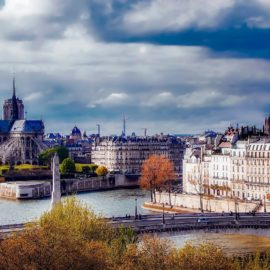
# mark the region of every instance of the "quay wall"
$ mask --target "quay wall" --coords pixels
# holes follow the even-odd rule
[[[0,183],[0,198],[17,199],[39,199],[51,196],[52,186],[51,181],[18,181],[16,182],[10,182]],[[61,180],[61,192],[63,195],[68,194],[87,191],[102,190],[111,189],[115,186],[114,182],[110,179],[105,178],[101,177],[92,177],[94,178],[80,179],[71,179]]]
[[[234,213],[237,208],[237,212],[251,212],[256,209],[259,213],[264,211],[264,205],[260,205],[260,201],[235,201],[234,199],[226,198],[203,198],[202,200],[203,210],[207,212],[228,212],[232,211]],[[200,197],[199,195],[184,194],[176,193],[171,193],[171,206],[176,207],[185,208],[189,210],[197,210],[201,208]],[[169,193],[165,192],[156,192],[156,202],[160,204],[164,203],[166,205],[170,205]],[[265,207],[267,212],[270,211],[270,204],[266,203]]]
[[[61,179],[61,191],[62,195],[71,194],[79,192],[95,191],[102,190],[108,190],[118,188],[129,188],[138,186],[138,179],[133,177],[125,177],[125,175],[117,175],[114,177],[97,177],[85,178]],[[46,181],[24,181],[8,182],[0,183],[0,198],[17,199],[39,199],[51,196],[52,187],[50,179]]]

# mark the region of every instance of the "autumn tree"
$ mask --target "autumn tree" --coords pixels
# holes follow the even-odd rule
[[[155,237],[151,236],[143,236],[141,241],[139,245],[135,246],[136,245],[130,245],[127,250],[124,256],[123,262],[119,269],[120,270],[130,270],[128,269],[137,270],[183,270],[178,268],[176,258],[177,258],[174,254],[178,251],[173,247],[170,241]]]
[[[105,177],[108,173],[109,172],[107,168],[104,166],[100,166],[96,169],[95,173],[99,176],[101,176]]]
[[[55,269],[59,270],[74,269],[84,269],[107,270],[111,269],[112,262],[110,260],[110,248],[109,244],[115,236],[113,228],[101,217],[96,215],[90,210],[79,202],[74,198],[69,198],[55,206],[53,210],[45,213],[40,219],[35,226],[27,228],[19,234],[10,237],[0,243],[0,269],[28,270],[29,269]]]
[[[148,159],[144,161],[142,167],[141,172],[141,176],[139,182],[141,187],[146,189],[150,191],[151,193],[151,201],[156,203],[155,190],[170,186],[171,186],[171,182],[174,181],[175,177],[174,167],[172,162],[170,160],[163,156],[159,155],[151,155]]]
[[[234,265],[232,258],[226,255],[223,250],[219,247],[210,243],[205,242],[198,245],[194,245],[189,243],[179,250],[175,255],[176,256],[175,261],[178,268],[177,269],[203,270],[213,269],[218,270],[231,269],[229,270],[238,269],[242,269],[238,267],[235,263]]]

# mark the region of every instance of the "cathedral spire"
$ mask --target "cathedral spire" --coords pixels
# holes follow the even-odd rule
[[[15,76],[13,76],[13,97],[16,97],[16,93],[15,80]]]
[[[17,101],[16,95],[15,80],[15,75],[13,78],[13,94],[12,98],[11,113],[11,120],[14,121],[18,120],[19,118],[18,106]]]

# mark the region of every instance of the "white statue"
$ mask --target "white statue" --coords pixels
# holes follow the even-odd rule
[[[52,167],[53,178],[52,185],[51,203],[51,211],[55,205],[61,201],[61,191],[60,180],[59,163],[59,158],[57,153],[56,152],[53,158]]]

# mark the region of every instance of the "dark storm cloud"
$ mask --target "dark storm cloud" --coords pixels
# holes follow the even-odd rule
[[[102,131],[108,134],[121,132],[121,120],[124,113],[128,118],[128,132],[142,133],[143,128],[148,127],[151,134],[159,131],[175,133],[198,132],[208,128],[222,130],[230,123],[261,124],[264,115],[268,114],[270,97],[269,52],[270,3],[266,0],[252,0],[248,2],[241,0],[165,0],[134,1],[122,0],[80,0],[76,1],[52,0],[7,0],[0,12],[1,29],[0,34],[0,79],[1,101],[10,95],[12,70],[16,72],[18,94],[25,102],[29,117],[36,118],[42,117],[46,123],[47,130],[67,132],[76,124],[90,132],[95,132],[97,122],[102,125]]]

